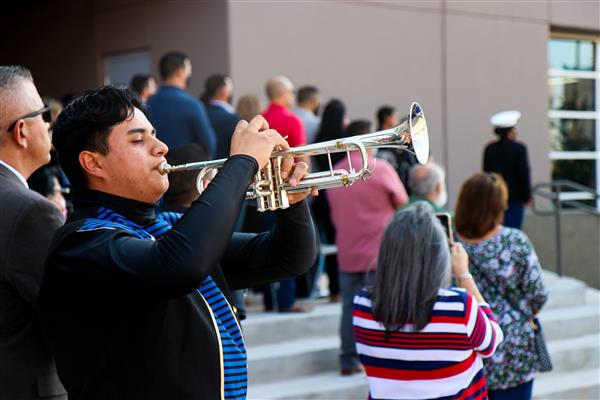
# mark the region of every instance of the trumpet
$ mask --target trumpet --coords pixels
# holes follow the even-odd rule
[[[259,170],[255,176],[246,193],[246,199],[257,199],[257,211],[262,212],[269,210],[284,209],[289,207],[288,194],[309,191],[313,189],[326,189],[351,186],[357,179],[367,180],[374,170],[374,165],[370,165],[367,149],[376,148],[396,148],[415,154],[418,162],[422,164],[426,163],[429,156],[429,140],[426,122],[421,106],[415,102],[410,107],[409,118],[404,122],[392,128],[376,132],[301,146],[282,151],[274,151],[265,167]],[[329,163],[329,170],[309,173],[294,187],[290,186],[281,176],[281,164],[283,156],[316,156],[327,155]],[[207,174],[223,166],[226,159],[196,162],[172,166],[166,163],[162,164],[159,168],[160,173],[164,174],[183,171],[200,170],[197,180],[197,189],[200,194],[204,189],[203,180]],[[331,154],[346,151],[349,163],[349,171],[342,169],[334,169],[331,158]],[[359,151],[362,165],[356,170],[352,165],[349,154],[353,151]]]

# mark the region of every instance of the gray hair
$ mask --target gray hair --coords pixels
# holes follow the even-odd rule
[[[13,89],[19,80],[24,79],[28,80],[33,81],[31,73],[27,68],[20,66],[0,66],[0,90]]]
[[[31,73],[27,68],[20,66],[6,66],[0,65],[0,127],[2,130],[6,129],[5,125],[10,124],[9,118],[14,114],[15,98],[23,97],[20,95],[15,97],[21,87],[21,82],[27,80],[34,82]],[[0,135],[0,145],[3,145],[7,139],[7,135]]]
[[[434,163],[429,163],[422,165],[417,165],[410,170],[409,175],[409,186],[413,194],[424,197],[434,192],[438,184],[443,184],[445,179],[445,173],[442,167]]]
[[[433,214],[431,206],[424,202],[417,202],[400,210],[388,225],[381,242],[375,281],[372,291],[373,305],[373,312],[377,320],[383,323],[387,331],[398,331],[406,324],[413,324],[415,331],[423,329],[430,322],[434,303],[437,298],[439,289],[449,287],[451,275],[451,264],[449,246],[441,224]]]

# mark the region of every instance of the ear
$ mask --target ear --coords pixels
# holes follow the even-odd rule
[[[24,120],[18,120],[14,128],[11,132],[12,137],[17,146],[26,149],[28,146],[27,138],[29,133],[27,128],[27,124],[25,124]]]
[[[105,174],[100,154],[86,150],[79,153],[79,162],[84,171],[92,177],[100,178],[104,178]]]
[[[439,182],[436,184],[435,193],[440,194],[442,191],[442,184]]]

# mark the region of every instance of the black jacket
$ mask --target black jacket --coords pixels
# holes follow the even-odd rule
[[[98,206],[107,207],[141,226],[147,226],[155,221],[153,206],[98,192],[89,192],[77,198],[75,215],[56,235],[47,263],[48,270],[40,295],[40,304],[60,376],[72,399],[221,399],[223,381],[219,339],[211,311],[203,297],[195,290],[208,274],[230,301],[229,287],[237,289],[302,273],[311,266],[316,256],[314,231],[306,201],[277,212],[277,223],[271,232],[259,234],[232,234],[239,207],[248,185],[257,168],[255,159],[237,155],[228,161],[200,198],[172,228],[155,241],[139,239],[118,228],[78,231],[86,219],[98,217]]]
[[[530,170],[526,146],[518,142],[504,138],[486,145],[484,153],[483,170],[487,172],[496,172],[502,175],[507,184],[509,195],[509,202],[515,202],[526,203],[531,197]]]
[[[214,159],[226,158],[230,155],[231,138],[237,124],[241,118],[236,114],[232,114],[219,105],[209,104],[206,108],[209,120],[213,127],[216,134],[217,142],[217,147]]]

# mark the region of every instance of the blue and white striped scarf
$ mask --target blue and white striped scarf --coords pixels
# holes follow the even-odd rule
[[[237,400],[246,398],[247,390],[247,355],[244,341],[236,319],[230,306],[223,294],[211,277],[207,276],[196,291],[207,301],[217,324],[222,345],[224,374],[224,400]],[[182,214],[170,212],[159,213],[154,224],[143,227],[138,225],[119,214],[105,207],[100,207],[97,218],[87,219],[80,228],[80,232],[102,229],[115,229],[124,230],[140,239],[149,240],[155,240],[172,228]]]

